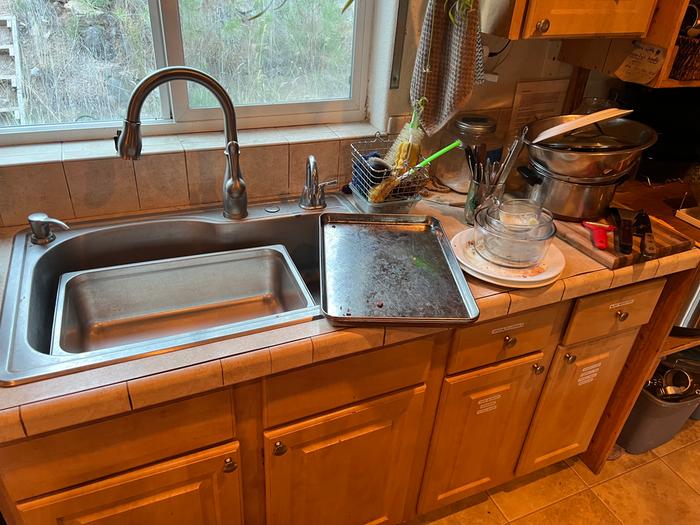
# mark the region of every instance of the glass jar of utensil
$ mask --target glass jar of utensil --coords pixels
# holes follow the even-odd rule
[[[505,185],[505,180],[499,183],[491,184],[487,182],[472,178],[469,187],[466,198],[464,212],[466,224],[473,225],[477,211],[482,207],[492,202],[498,202],[503,197]]]

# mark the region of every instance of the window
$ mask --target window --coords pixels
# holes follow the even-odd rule
[[[367,39],[365,33],[369,7],[367,0],[358,0],[343,14],[344,0],[0,0],[0,140],[8,144],[19,134],[34,132],[62,132],[61,138],[95,138],[112,136],[116,123],[124,117],[131,90],[147,74],[165,65],[186,65],[205,70],[223,84],[235,103],[240,127],[301,124],[363,119],[366,88]],[[142,113],[145,134],[162,130],[165,125],[172,131],[221,129],[221,112],[208,90],[191,83],[177,82],[161,88],[148,97]]]

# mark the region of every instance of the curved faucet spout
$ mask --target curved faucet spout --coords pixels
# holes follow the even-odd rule
[[[145,100],[149,93],[162,84],[175,80],[188,80],[206,87],[216,98],[224,112],[224,123],[226,167],[223,186],[223,196],[224,214],[227,218],[242,219],[247,215],[247,190],[240,169],[239,157],[240,153],[237,134],[235,109],[230,97],[221,84],[208,74],[194,68],[175,66],[159,69],[143,79],[135,88],[130,98],[122,130],[118,131],[115,137],[115,146],[121,158],[137,160],[141,155],[142,145],[140,114]]]

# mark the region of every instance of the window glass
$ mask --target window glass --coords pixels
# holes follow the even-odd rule
[[[179,0],[181,26],[185,64],[209,72],[222,83],[237,105],[273,104],[346,99],[351,98],[355,12],[353,7],[342,13],[344,0]],[[188,88],[190,108],[216,107],[214,97],[202,87],[190,84]]]
[[[83,123],[95,121],[118,120],[123,119],[130,93],[137,82],[156,68],[148,4],[148,0],[0,0],[0,126],[40,124]],[[147,100],[142,113],[143,118],[161,117],[161,110],[157,90]]]

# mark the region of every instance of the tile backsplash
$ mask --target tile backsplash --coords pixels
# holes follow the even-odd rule
[[[142,159],[130,162],[118,158],[112,140],[85,141],[25,146],[0,147],[0,226],[24,225],[29,212],[43,211],[59,219],[89,218],[221,203],[225,164],[223,131],[143,138]],[[239,131],[241,169],[248,189],[248,198],[251,203],[299,195],[304,185],[306,161],[310,154],[316,157],[321,181],[337,179],[339,188],[351,179],[351,143],[373,138],[378,130],[365,122]],[[491,116],[498,121],[496,139],[505,140],[511,107],[469,112]],[[461,164],[464,156],[456,152],[434,162],[429,169],[438,174],[454,171],[453,162]],[[455,138],[450,125],[443,132],[425,139],[424,151],[434,151]]]
[[[195,134],[144,138],[142,158],[136,161],[126,161],[117,157],[112,140],[87,141],[0,148],[0,226],[25,225],[27,214],[40,210],[60,219],[83,218],[220,203],[225,164],[223,133],[199,133]],[[249,201],[253,202],[300,194],[304,184],[306,160],[309,154],[315,155],[322,180],[338,179],[340,185],[350,181],[350,145],[353,141],[373,136],[377,130],[367,123],[342,124],[240,131],[241,155],[241,168],[249,193]]]

